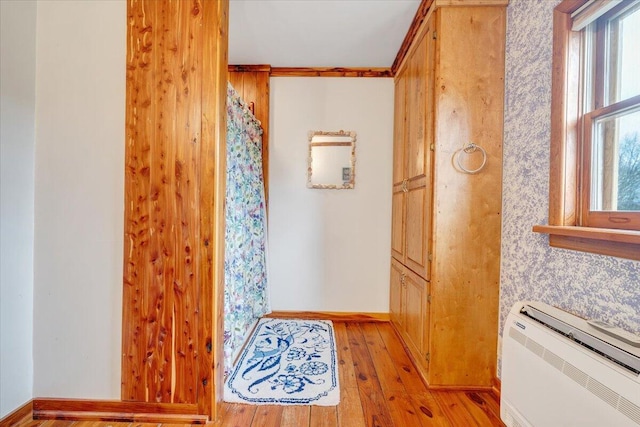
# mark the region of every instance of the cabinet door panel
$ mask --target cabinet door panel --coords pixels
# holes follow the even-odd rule
[[[396,77],[394,97],[394,130],[393,153],[393,184],[400,184],[405,178],[406,146],[406,84],[407,80],[404,71]]]
[[[425,279],[429,279],[429,263],[428,256],[429,247],[430,209],[429,191],[425,185],[420,185],[417,182],[418,186],[410,188],[406,194],[406,220],[405,224],[406,246],[406,265]]]
[[[407,108],[408,120],[407,151],[407,167],[406,178],[411,179],[425,175],[426,134],[427,110],[427,81],[432,79],[432,75],[428,75],[427,70],[427,38],[423,36],[408,64],[410,74],[408,99],[410,107]]]
[[[392,258],[391,262],[390,299],[390,315],[392,322],[396,323],[401,329],[404,322],[402,305],[403,295],[402,271],[403,269],[402,265]]]
[[[409,271],[406,271],[405,278],[405,303],[406,317],[405,330],[417,349],[424,353],[423,332],[425,327],[426,299],[427,281]]]
[[[400,186],[396,186],[394,190],[392,198],[392,235],[391,246],[392,256],[401,262],[405,262],[405,208],[406,198],[405,194]]]

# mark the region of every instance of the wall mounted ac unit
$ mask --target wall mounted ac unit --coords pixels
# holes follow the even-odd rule
[[[640,427],[640,337],[599,322],[590,322],[543,303],[531,302],[519,302],[514,305],[507,318],[503,334],[502,357],[501,419],[509,427]]]

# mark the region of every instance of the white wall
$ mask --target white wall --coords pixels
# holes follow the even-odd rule
[[[0,265],[0,419],[32,398],[33,380],[33,248],[34,222],[34,153],[35,87],[36,1],[0,1],[0,101]]]
[[[390,247],[393,111],[393,80],[389,78],[271,78],[270,130],[269,233],[269,277],[273,310],[297,310],[364,312],[388,312]],[[357,132],[356,153],[356,183],[354,190],[319,190],[306,188],[308,147],[308,134],[310,130],[336,131],[349,130]]]
[[[121,309],[123,246],[124,126],[125,104],[126,8],[125,1],[66,1],[49,0],[38,2],[36,57],[36,102],[34,324],[34,397],[120,398]]]

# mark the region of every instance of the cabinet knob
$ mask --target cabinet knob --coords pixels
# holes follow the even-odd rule
[[[404,179],[402,183],[402,191],[406,193],[407,191],[408,193],[408,187],[407,189],[408,181],[407,179]]]

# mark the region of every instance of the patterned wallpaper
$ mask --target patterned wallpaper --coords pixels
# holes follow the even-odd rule
[[[584,317],[600,319],[636,333],[640,334],[640,262],[548,247],[548,236],[531,232],[533,224],[548,224],[548,195],[552,34],[552,12],[559,0],[511,0],[508,10],[506,52],[506,88],[504,152],[503,209],[501,287],[500,334],[511,306],[518,300],[537,300],[556,306]]]

